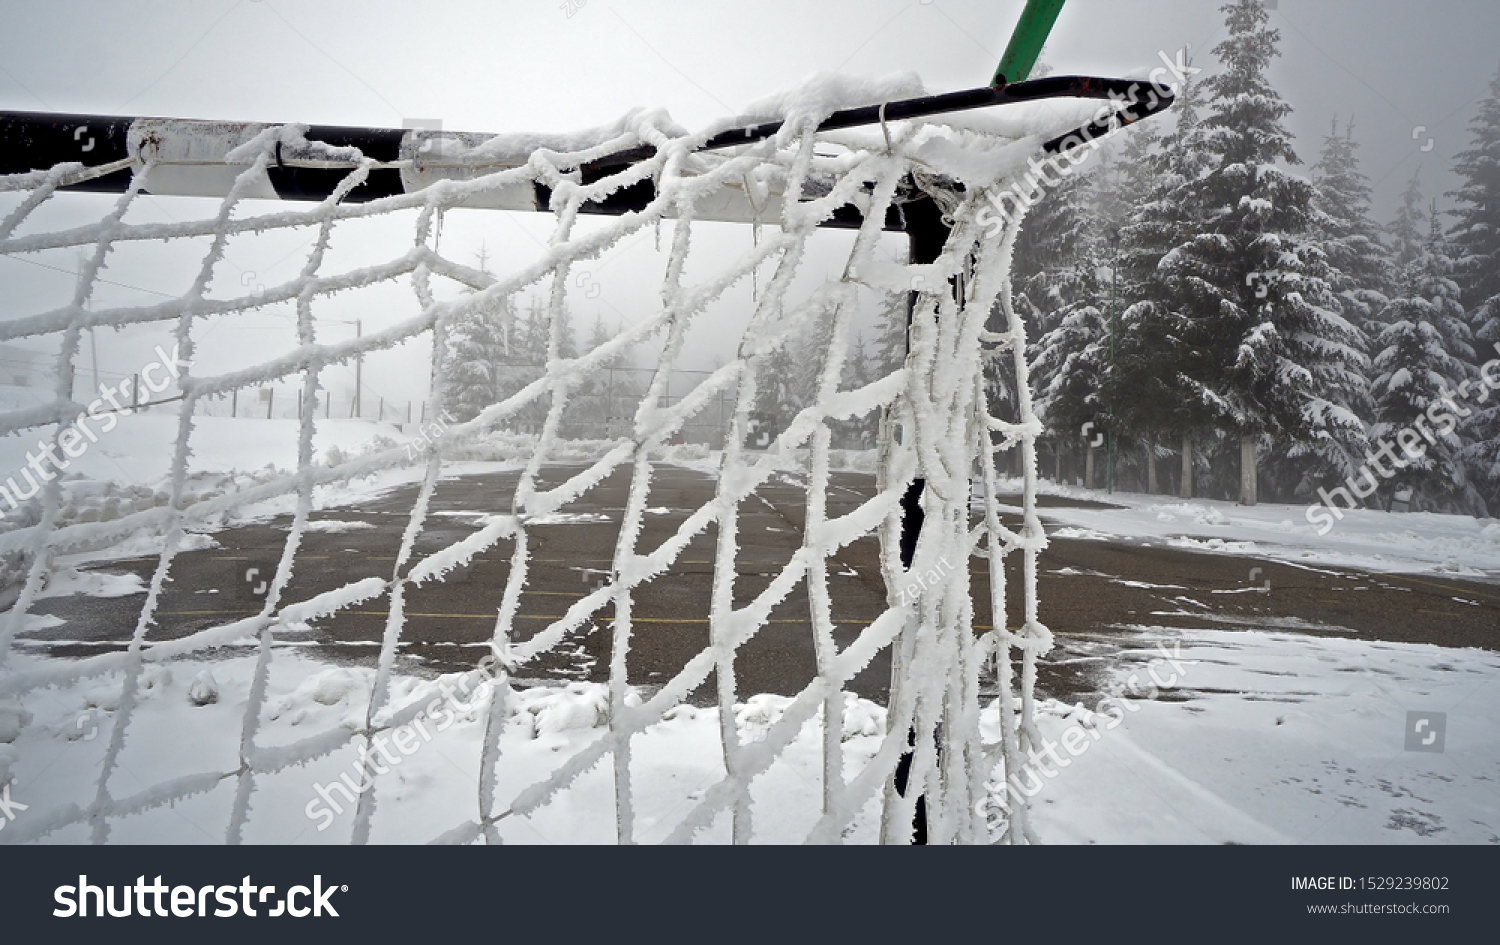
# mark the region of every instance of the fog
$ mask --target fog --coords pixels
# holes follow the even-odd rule
[[[1023,4],[988,0],[822,0],[815,4],[787,0],[455,2],[233,0],[149,3],[0,1],[0,109],[399,127],[410,120],[438,120],[446,130],[561,131],[599,125],[635,107],[661,107],[689,128],[742,110],[746,103],[825,71],[875,76],[914,71],[932,92],[986,84]],[[1439,5],[1383,0],[1279,0],[1271,16],[1283,42],[1270,76],[1294,111],[1289,120],[1306,171],[1333,119],[1353,119],[1365,172],[1375,187],[1376,220],[1389,220],[1404,184],[1420,166],[1429,199],[1451,188],[1450,159],[1468,144],[1466,126],[1499,62],[1500,6],[1491,0],[1449,0]],[[1120,75],[1148,70],[1183,47],[1208,71],[1224,26],[1217,4],[1179,0],[1070,0],[1042,58],[1057,73]],[[614,249],[587,269],[602,291],[579,298],[574,317],[581,336],[598,317],[613,329],[631,323],[651,304],[662,255],[645,235]],[[177,253],[130,250],[114,255],[95,304],[141,304],[186,290],[202,245]],[[551,228],[546,216],[473,211],[453,215],[444,236],[446,252],[469,262],[481,246],[498,261],[539,251]],[[67,299],[73,279],[67,257],[0,258],[0,321],[28,315]],[[221,344],[204,346],[214,373],[283,353],[293,342],[290,305],[211,327]],[[235,241],[214,284],[225,292],[292,279],[305,259],[305,240],[283,234]],[[330,339],[387,326],[412,315],[413,299],[392,290],[341,296],[320,308],[320,331]],[[365,396],[401,405],[426,398],[426,352],[410,345],[367,359]],[[411,231],[409,218],[372,223],[335,240],[336,264],[353,267],[394,255]],[[690,342],[682,366],[703,369],[724,353],[750,298],[749,286],[717,307]],[[99,333],[98,366],[104,375],[127,375],[166,333],[165,328]],[[110,198],[65,195],[39,222],[58,227],[100,218]],[[139,219],[184,219],[212,214],[216,202],[151,196],[142,200]],[[706,259],[750,248],[748,227],[705,226]],[[834,260],[845,236],[831,233],[815,250]]]

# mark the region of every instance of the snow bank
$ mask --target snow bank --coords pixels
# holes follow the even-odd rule
[[[51,401],[50,392],[45,391],[41,388],[21,386],[0,385],[0,412],[11,411],[43,406]]]
[[[391,711],[447,700],[423,725],[433,738],[399,757],[379,779],[374,842],[425,843],[474,815],[480,748],[493,689],[484,686],[449,699],[461,676],[396,676],[391,683]],[[120,764],[151,783],[236,769],[239,730],[253,675],[253,655],[210,662],[187,660],[150,668]],[[100,761],[120,705],[120,679],[109,676],[30,695],[13,706],[9,752],[13,799],[30,805],[0,840],[23,840],[28,821],[92,799]],[[564,759],[600,737],[609,719],[608,687],[591,682],[516,690],[507,701],[496,798],[503,804],[549,774]],[[640,840],[659,843],[708,787],[722,779],[717,710],[681,705],[632,743]],[[268,758],[291,754],[327,732],[344,742],[361,726],[376,671],[362,667],[331,666],[282,649],[273,661],[267,712],[258,739]],[[359,768],[357,738],[325,757],[259,777],[245,840],[263,843],[348,843],[354,810],[332,786]],[[800,842],[813,826],[819,809],[820,733],[815,718],[752,789],[760,842]],[[500,823],[500,834],[511,843],[612,843],[615,831],[612,780],[606,764],[585,774],[558,798],[528,818],[509,818]],[[115,821],[110,842],[222,843],[235,787],[231,776],[205,792]],[[873,756],[884,728],[885,709],[846,693],[845,750],[850,778]],[[774,724],[791,699],[759,695],[735,711],[746,738]],[[871,802],[851,829],[849,840],[872,843],[878,829],[878,804]],[[44,842],[75,842],[87,837],[87,826],[74,824],[47,835]],[[727,843],[727,824],[716,824],[701,839]],[[34,668],[43,658],[17,653],[18,669]],[[122,797],[148,786],[134,779]],[[323,796],[344,808],[336,814]],[[803,821],[787,814],[805,810]]]
[[[1118,509],[1045,508],[1043,514],[1061,527],[1047,529],[1055,537],[1155,539],[1191,551],[1240,555],[1299,563],[1352,567],[1378,572],[1431,573],[1474,578],[1500,578],[1500,522],[1468,516],[1433,513],[1393,513],[1371,510],[1344,511],[1344,519],[1324,536],[1305,517],[1307,506],[1263,503],[1249,508],[1221,500],[1198,499],[1188,500],[1129,493],[1107,493],[1051,483],[1039,483],[1041,493],[1124,506]],[[1002,481],[1001,493],[1019,491],[1019,481]]]
[[[1123,637],[1102,683],[1117,709],[1043,701],[1038,708],[1039,730],[1056,745],[1088,746],[1037,768],[1033,813],[1040,838],[1051,843],[1491,843],[1500,832],[1500,809],[1489,786],[1500,778],[1500,735],[1490,722],[1500,710],[1500,656],[1490,652],[1268,632],[1145,627]],[[0,839],[22,836],[29,817],[91,799],[98,764],[121,700],[118,677],[89,680],[0,705],[0,757],[15,800],[32,805]],[[121,768],[157,780],[231,770],[255,660],[245,655],[209,663],[190,659],[148,669]],[[479,751],[492,691],[483,687],[453,702],[451,723],[380,776],[373,839],[378,842],[426,842],[473,815]],[[606,686],[578,682],[516,690],[507,701],[496,796],[502,805],[603,734],[610,710]],[[632,744],[641,841],[666,837],[708,787],[722,779],[717,709],[679,705]],[[326,665],[287,648],[275,656],[261,745],[286,751],[326,732],[344,740],[362,724],[375,672],[370,668]],[[344,843],[349,839],[353,806],[335,814],[320,798],[360,763],[352,742],[323,758],[260,777],[246,840],[265,843]],[[752,790],[758,842],[800,842],[813,824],[820,784],[819,727],[814,717]],[[499,832],[512,843],[608,843],[614,840],[614,806],[608,765],[600,765],[531,817],[504,819]],[[116,821],[112,842],[221,842],[234,787],[230,777],[203,794]],[[873,755],[886,724],[885,708],[845,692],[845,776],[852,778]],[[734,706],[736,730],[748,744],[764,739],[794,700],[762,693]],[[1443,753],[1403,752],[1408,710],[1447,713]],[[430,704],[461,677],[394,677],[390,711]],[[873,802],[853,821],[846,842],[875,842],[879,814]],[[47,843],[84,840],[86,829],[75,825],[46,836]],[[700,841],[728,842],[727,823],[716,823]],[[988,738],[999,732],[993,703],[980,720]],[[17,653],[19,668],[32,668],[41,658]]]
[[[107,432],[99,432],[99,440],[71,463],[65,474],[92,480],[129,484],[153,483],[168,477],[179,428],[179,416],[168,410],[118,417],[118,425]],[[290,472],[297,466],[298,419],[236,419],[225,417],[198,417],[194,419],[193,450],[188,467],[189,473],[206,474],[259,470],[269,467]],[[411,439],[394,426],[366,420],[317,420],[313,451],[321,459],[334,449],[346,454],[364,452],[383,440],[396,446]],[[51,432],[32,431],[28,434],[0,438],[0,480],[26,466],[28,451],[36,454],[38,438]]]
[[[444,461],[476,461],[524,464],[536,453],[540,440],[538,435],[493,431],[458,443],[446,444],[441,448]],[[552,440],[547,455],[548,461],[556,463],[593,463],[619,447],[621,441],[602,439],[557,439]],[[688,463],[708,459],[710,452],[703,444],[685,444],[661,448],[652,452],[652,458],[660,461]]]
[[[95,522],[110,522],[132,514],[167,505],[170,499],[170,466],[178,430],[178,415],[167,412],[120,417],[117,425],[63,469],[63,499],[58,516],[58,527]],[[194,451],[190,459],[183,497],[188,505],[243,490],[295,469],[299,421],[200,417],[195,420]],[[318,420],[313,449],[323,462],[335,463],[405,442],[410,439],[390,425],[358,420]],[[0,482],[27,466],[28,454],[38,455],[38,432],[0,439]],[[40,494],[12,509],[0,500],[0,533],[36,524],[40,519]],[[140,535],[124,540],[132,555],[159,552],[161,543],[149,535]],[[205,538],[191,535],[187,547],[201,546]],[[5,566],[13,572],[19,565],[12,562]],[[333,522],[314,527],[332,529]]]

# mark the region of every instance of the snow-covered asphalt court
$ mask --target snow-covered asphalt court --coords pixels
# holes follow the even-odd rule
[[[1500,707],[1500,657],[1492,652],[1321,638],[1283,632],[1206,630],[1174,636],[1168,646],[1185,671],[1171,669],[1151,632],[1123,632],[1110,679],[1126,709],[1094,714],[1080,705],[1048,700],[1039,709],[1041,729],[1065,764],[1045,759],[1024,781],[1045,840],[1058,843],[1500,843],[1500,736],[1492,722]],[[254,667],[252,655],[213,661],[184,660],[149,675],[119,774],[118,797],[156,782],[234,766],[236,738]],[[421,843],[440,834],[476,796],[479,744],[491,690],[457,705],[450,723],[445,715],[389,745],[372,840]],[[31,805],[9,829],[19,831],[30,813],[88,801],[119,698],[117,681],[51,690],[26,700],[31,722],[0,755],[16,768],[11,800]],[[694,799],[720,778],[717,710],[683,706],[637,741],[637,801],[645,842],[667,839]],[[347,843],[361,774],[354,747],[262,779],[245,840],[266,843]],[[598,738],[607,702],[602,684],[577,683],[522,690],[514,695],[504,731],[498,794],[509,797],[545,777],[557,760]],[[321,730],[360,726],[374,671],[364,666],[336,666],[294,654],[279,657],[261,741],[270,750]],[[536,815],[502,821],[501,836],[520,843],[610,843],[615,839],[609,771],[599,766]],[[185,801],[115,821],[113,842],[219,842],[234,794],[225,782]],[[781,813],[817,810],[819,746],[815,722],[751,789],[756,806]],[[844,734],[850,776],[869,760],[883,731],[883,708],[852,696]],[[763,694],[747,700],[735,717],[740,733],[753,738],[777,719],[788,698]],[[1413,711],[1446,720],[1441,753],[1404,750],[1407,715]],[[407,676],[397,684],[396,707],[440,699],[439,680]],[[762,842],[798,842],[813,823],[763,817]],[[845,836],[848,842],[873,842],[879,807],[871,803]],[[81,823],[50,835],[49,842],[86,842],[89,828]],[[199,707],[189,694],[211,677],[217,699]],[[700,834],[700,841],[728,842],[727,823]],[[1149,699],[1153,672],[1174,684]]]
[[[999,828],[1009,797],[1029,796],[1039,838],[1048,843],[1500,843],[1500,656],[1495,646],[1500,525],[1461,517],[1356,513],[1322,537],[1292,507],[1115,495],[1044,485],[1044,516],[1055,547],[1042,557],[1042,621],[1056,612],[1056,645],[1040,667],[1038,719],[1047,749],[1007,784],[995,777],[986,816]],[[295,629],[275,646],[258,733],[256,789],[242,839],[258,843],[347,843],[372,774],[379,773],[370,840],[411,844],[441,837],[479,796],[481,744],[495,699],[501,699],[495,798],[506,804],[606,735],[608,639],[594,634],[534,675],[495,685],[462,674],[484,651],[507,554],[498,552],[449,588],[420,599],[394,670],[390,702],[373,721],[396,719],[378,753],[362,759],[354,744],[297,764],[310,742],[365,727],[384,606]],[[110,842],[222,843],[235,801],[237,757],[258,661],[249,640],[149,666],[111,784]],[[0,783],[9,782],[2,841],[88,842],[90,823],[65,823],[91,804],[121,704],[121,677],[109,673],[0,700]],[[34,609],[6,673],[37,673],[120,647],[142,600],[146,539],[78,556]],[[637,841],[681,840],[689,810],[723,777],[718,711],[701,691],[632,741]],[[297,599],[318,592],[321,572],[336,586],[398,539],[405,518],[379,510],[408,505],[411,475],[401,471],[320,494]],[[551,616],[591,590],[588,547],[604,559],[621,510],[608,485],[539,530],[529,598],[519,613]],[[734,726],[742,739],[763,739],[811,674],[805,603],[777,611],[763,638],[745,646]],[[818,819],[822,748],[816,716],[750,787],[756,842],[801,842]],[[638,700],[702,647],[707,567],[664,576],[661,597],[641,597]],[[609,764],[590,767],[547,805],[496,824],[507,843],[611,843],[617,835]],[[1214,567],[1240,572],[1257,563],[1276,576],[1306,573],[1305,599],[1424,596],[1468,623],[1449,641],[1437,616],[1428,638],[1397,632],[1380,617],[1389,605],[1349,606],[1338,623],[1286,587],[1221,581]],[[180,574],[231,574],[258,541],[274,548],[284,536],[289,506],[272,503],[225,522],[183,557]],[[781,494],[769,487],[740,567],[749,585],[795,550],[801,488],[790,468]],[[513,464],[458,466],[433,499],[445,541],[484,525],[473,499],[515,482]],[[873,758],[885,729],[883,662],[845,695],[844,775],[851,779]],[[834,616],[843,634],[883,609],[873,538],[841,553]],[[223,592],[184,579],[164,600],[160,638],[233,619],[247,607],[227,582]],[[647,517],[668,524],[712,495],[712,459],[660,465],[671,502]],[[1108,562],[1172,554],[1181,572],[1142,582]],[[846,842],[877,841],[880,804],[871,799],[843,831]],[[874,482],[855,467],[834,480],[852,505]],[[691,839],[728,843],[729,818],[720,815]],[[685,554],[685,571],[709,564],[710,544]],[[189,796],[167,805],[156,800],[191,785]],[[997,737],[992,701],[982,725]],[[983,560],[970,564],[982,588]]]

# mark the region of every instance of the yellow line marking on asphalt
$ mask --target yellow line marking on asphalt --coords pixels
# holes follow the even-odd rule
[[[242,561],[263,560],[280,556],[280,551],[279,550],[260,556],[210,556],[210,560],[225,561]],[[297,561],[318,560],[324,560],[347,557],[345,554],[337,555],[315,555],[297,554]],[[364,560],[395,560],[395,556],[358,554],[357,556]],[[120,560],[156,560],[153,558],[129,559]]]
[[[708,618],[673,618],[632,616],[631,623],[686,624],[708,624]],[[261,613],[257,611],[185,611],[163,612],[157,616],[248,616]],[[497,614],[463,614],[407,612],[404,616],[420,618],[441,618],[494,620]],[[833,624],[870,624],[877,618],[834,618]],[[357,616],[388,617],[387,611],[340,611],[342,615]],[[553,621],[563,619],[566,615],[523,615],[515,617],[520,620],[544,620]],[[770,624],[810,624],[810,619],[780,618],[765,621]],[[975,624],[972,629],[986,631],[993,630],[992,626]],[[613,620],[611,616],[596,619]],[[1014,633],[1020,628],[1011,628]]]
[[[1500,600],[1500,596],[1472,590],[1465,588],[1458,588],[1416,578],[1399,575],[1387,575],[1391,578],[1402,579],[1412,582],[1442,589],[1452,593],[1467,594],[1488,598],[1494,600]]]
[[[612,559],[532,559],[532,564],[613,564]],[[209,556],[210,560],[229,561],[250,561],[279,556],[279,550],[262,556],[237,556],[223,555]],[[346,555],[311,555],[299,554],[296,560],[326,560],[346,557]],[[395,560],[395,556],[357,554],[361,560]],[[141,558],[117,559],[113,563],[141,562],[158,560],[155,555]],[[709,560],[688,560],[673,563],[680,565],[710,565],[714,563]],[[489,563],[497,560],[508,562],[510,558],[475,558],[472,563]]]
[[[569,565],[590,564],[613,564],[612,559],[571,559],[532,559],[531,564],[565,564]],[[279,550],[262,556],[236,556],[222,555],[208,556],[209,560],[226,561],[246,561],[263,560],[280,555]],[[155,562],[158,556],[146,556],[136,558],[116,559],[109,564],[121,564],[135,562]],[[345,557],[348,555],[311,555],[299,554],[296,560],[326,560]],[[361,560],[383,561],[395,560],[395,556],[358,554]],[[712,560],[686,560],[672,563],[676,565],[714,565]],[[497,559],[493,558],[474,558],[472,563],[490,563],[498,560],[508,563],[509,557]],[[971,571],[971,574],[987,574],[987,571]],[[740,562],[744,564],[753,564],[756,562]]]
[[[418,618],[441,618],[494,620],[497,614],[429,613],[407,611],[404,616]],[[157,616],[219,616],[234,617],[255,615],[261,611],[185,611],[163,612]],[[698,624],[708,624],[708,618],[677,618],[632,616],[631,623]],[[381,617],[389,616],[386,611],[348,611],[339,611],[338,615]],[[521,620],[563,620],[566,615],[534,615],[520,614],[515,618]],[[781,624],[809,624],[809,619],[777,618],[766,622]],[[876,618],[835,618],[834,623],[870,623]],[[613,620],[613,617],[600,617],[596,619]]]

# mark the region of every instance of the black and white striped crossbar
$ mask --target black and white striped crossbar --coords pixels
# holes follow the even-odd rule
[[[0,175],[25,173],[80,162],[96,172],[60,189],[119,194],[127,188],[144,143],[149,142],[153,167],[144,189],[155,194],[224,197],[241,169],[224,161],[228,152],[272,125],[262,123],[26,112],[0,112]],[[1042,150],[1059,155],[1168,108],[1174,99],[1169,91],[1137,80],[1063,76],[935,95],[834,112],[818,126],[823,132],[994,106],[1063,98],[1109,100],[1117,104],[1110,115],[1045,143]],[[440,180],[492,172],[508,166],[445,166],[441,161],[413,160],[422,142],[435,135],[450,136],[473,146],[495,136],[471,133],[313,125],[306,130],[305,139],[338,148],[353,148],[381,165],[344,198],[357,203],[418,191]],[[295,159],[269,166],[264,191],[252,196],[272,199],[320,201],[329,197],[352,165],[335,161]],[[499,189],[483,203],[487,208],[547,212],[551,194],[544,184],[532,182]],[[583,206],[583,212],[616,215],[642,209],[656,196],[652,181],[646,180]],[[783,127],[775,120],[721,133],[704,142],[703,151],[740,146],[770,138]],[[745,198],[731,195],[719,206],[700,208],[699,218],[738,223],[765,219],[766,208],[753,208]],[[633,148],[579,167],[586,183],[653,156],[650,148]],[[855,206],[845,206],[825,225],[857,228],[862,220]],[[885,228],[897,231],[906,229],[898,209],[892,207]]]

